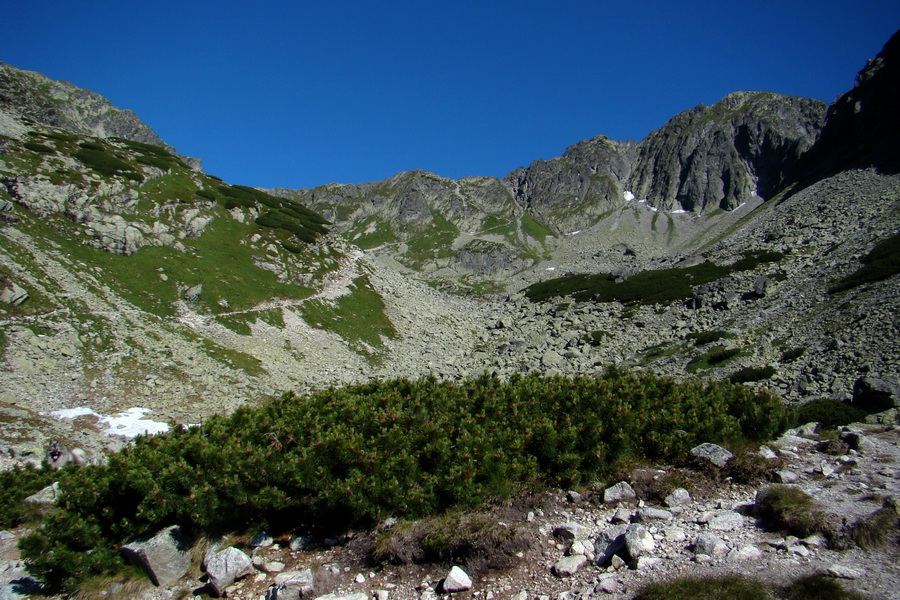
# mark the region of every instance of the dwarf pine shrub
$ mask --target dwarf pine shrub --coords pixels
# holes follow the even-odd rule
[[[588,483],[613,471],[622,460],[677,461],[697,443],[768,439],[785,425],[781,403],[772,395],[729,384],[698,381],[683,383],[650,375],[611,370],[601,378],[517,376],[506,383],[489,375],[459,383],[401,379],[326,390],[303,396],[288,394],[259,406],[241,408],[228,417],[212,417],[200,427],[137,439],[134,445],[111,457],[108,465],[74,470],[63,479],[58,509],[20,544],[33,572],[55,586],[67,586],[86,577],[116,572],[121,561],[113,549],[134,537],[173,524],[208,535],[260,526],[284,530],[305,526],[322,528],[370,524],[390,516],[416,518],[479,506],[489,500],[505,498],[530,485],[566,487]]]

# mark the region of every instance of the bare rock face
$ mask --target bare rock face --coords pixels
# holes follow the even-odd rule
[[[811,171],[815,179],[846,168],[875,166],[881,173],[900,173],[900,155],[897,151],[897,142],[900,137],[900,113],[896,110],[900,99],[900,30],[891,37],[877,57],[869,60],[865,68],[858,73],[853,89],[839,97],[828,109],[822,133],[814,146],[803,159],[797,178],[807,177]]]
[[[517,203],[543,222],[560,233],[587,228],[594,224],[602,214],[621,203],[623,199],[622,182],[626,180],[631,172],[631,163],[636,154],[637,143],[631,142],[616,142],[602,135],[573,145],[560,157],[534,161],[530,166],[517,169],[508,174],[502,181],[510,188]]]
[[[826,105],[819,101],[763,92],[735,92],[710,107],[700,105],[676,116],[641,142],[637,159],[627,185],[637,198],[645,199],[654,207],[666,210],[680,209],[698,213],[718,209],[732,210],[757,195],[767,200],[783,186],[787,173],[814,142],[822,126]]]

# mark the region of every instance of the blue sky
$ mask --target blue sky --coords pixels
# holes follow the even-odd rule
[[[853,85],[854,76],[900,26],[900,2],[885,0],[794,2],[555,1],[366,2],[360,1],[299,2],[260,0],[253,2],[6,0],[0,60],[96,91],[121,108],[131,109],[180,152],[203,159],[205,170],[235,184],[292,188],[383,179],[403,170],[423,169],[454,178],[470,175],[503,175],[536,159],[556,156],[577,141],[601,134],[617,139],[641,139],[677,113],[702,103],[709,104],[736,90],[763,90],[830,101]]]

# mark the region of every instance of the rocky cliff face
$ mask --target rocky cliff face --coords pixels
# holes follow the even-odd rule
[[[784,182],[786,173],[794,167],[801,154],[813,144],[821,127],[826,106],[823,102],[768,93],[736,92],[711,106],[700,105],[673,118],[666,125],[650,134],[641,144],[628,186],[638,198],[647,199],[651,205],[664,210],[682,209],[690,212],[701,213],[718,209],[731,210],[757,196],[767,199],[776,193]]]

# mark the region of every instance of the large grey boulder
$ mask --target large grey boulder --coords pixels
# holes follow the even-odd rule
[[[691,449],[691,454],[702,461],[708,462],[716,466],[721,468],[725,467],[727,463],[733,456],[731,452],[724,448],[715,444],[705,443]]]
[[[59,496],[59,482],[55,482],[52,484],[44,488],[38,492],[25,498],[24,502],[28,504],[55,504]]]
[[[294,571],[284,572],[276,575],[274,588],[273,586],[267,595],[267,600],[297,600],[310,597],[314,590],[315,584],[314,574],[311,569],[307,569],[300,571]]]
[[[629,501],[635,501],[637,496],[632,487],[626,482],[622,481],[606,489],[603,495],[604,503],[608,504]]]
[[[632,559],[636,559],[642,556],[652,553],[656,545],[653,537],[643,525],[637,524],[630,524],[626,530],[624,538],[626,550]]]
[[[233,546],[212,555],[207,562],[206,569],[209,580],[209,585],[214,595],[221,597],[225,594],[225,589],[231,585],[238,579],[252,573],[254,569],[250,556]]]
[[[151,538],[140,538],[125,545],[121,548],[121,552],[132,562],[144,568],[155,585],[162,587],[171,587],[188,572],[191,564],[190,546],[178,526],[172,526],[159,532]]]
[[[29,294],[23,289],[13,282],[7,281],[6,285],[0,291],[0,302],[10,304],[17,306],[22,304],[29,298]]]
[[[871,376],[865,376],[856,380],[853,389],[853,403],[861,406],[884,410],[900,407],[900,377],[892,376],[877,377]]]
[[[559,577],[569,577],[575,575],[582,566],[588,562],[587,556],[583,555],[570,555],[562,558],[553,565],[553,573]]]

